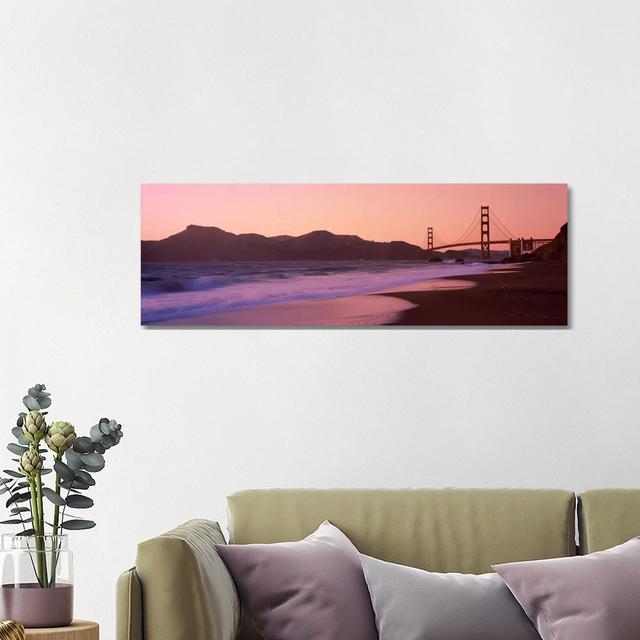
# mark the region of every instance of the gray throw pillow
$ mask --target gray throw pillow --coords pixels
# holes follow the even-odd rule
[[[380,640],[540,640],[539,636],[522,609],[503,582],[496,574],[475,575],[451,573],[435,573],[386,562],[366,556],[361,555],[364,572],[372,601]]]

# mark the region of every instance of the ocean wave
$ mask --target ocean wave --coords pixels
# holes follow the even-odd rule
[[[142,283],[142,324],[237,309],[263,306],[276,303],[326,299],[377,292],[426,280],[477,273],[488,268],[485,264],[465,265],[461,264],[386,262],[344,262],[277,263],[221,263],[143,264]]]

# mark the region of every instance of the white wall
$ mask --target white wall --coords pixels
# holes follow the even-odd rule
[[[638,302],[636,247],[622,241],[640,236],[638,26],[640,7],[635,1],[329,1],[43,1],[7,0],[0,5],[0,415],[8,433],[29,384],[44,381],[53,393],[52,415],[87,429],[101,415],[117,416],[127,431],[95,487],[97,529],[73,535],[77,572],[77,614],[101,621],[105,638],[113,637],[113,589],[117,573],[132,564],[136,542],[191,517],[225,518],[224,494],[246,487],[301,486],[520,486],[580,488],[639,485]],[[567,181],[571,186],[571,330],[145,330],[139,326],[139,183],[163,182],[273,181]]]

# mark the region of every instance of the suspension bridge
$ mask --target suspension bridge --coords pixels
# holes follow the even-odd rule
[[[451,242],[446,242],[439,237],[432,226],[428,227],[426,237],[427,256],[431,256],[436,251],[461,247],[480,247],[482,259],[491,259],[491,246],[498,245],[508,246],[511,257],[533,251],[538,247],[551,242],[553,238],[539,238],[519,236],[511,231],[498,217],[492,207],[483,204],[476,212],[473,218],[461,236]]]

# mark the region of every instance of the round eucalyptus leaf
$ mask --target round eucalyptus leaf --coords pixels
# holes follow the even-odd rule
[[[91,426],[90,433],[90,437],[92,441],[92,442],[97,443],[95,442],[100,442],[102,438],[102,433],[98,424]]]
[[[103,446],[107,449],[108,449],[115,445],[116,443],[116,439],[111,434],[103,436],[102,441]]]
[[[24,435],[20,429],[21,433],[20,434],[16,436],[18,443],[19,444],[23,446],[27,446],[31,444],[31,443]]]
[[[67,466],[68,465],[61,461],[55,461],[54,465],[54,469],[59,476],[65,480],[73,480],[75,477],[75,472]]]
[[[66,504],[64,498],[56,493],[54,490],[48,487],[43,487],[42,490],[43,495],[51,502],[55,505],[59,506],[63,506]]]
[[[65,481],[61,483],[62,488],[66,490],[85,490],[89,488],[89,485],[77,479],[72,481]]]
[[[102,434],[106,435],[110,433],[111,429],[110,430],[109,422],[101,422],[99,425],[100,430]]]
[[[89,454],[94,452],[94,446],[91,439],[85,435],[81,437],[77,438],[73,444],[73,450],[80,454]]]
[[[94,445],[94,451],[100,454],[104,454],[106,449],[103,443],[101,442],[95,442]]]
[[[69,449],[65,454],[66,460],[67,465],[74,471],[81,469],[83,464],[82,456],[78,453],[73,450]]]
[[[95,486],[95,479],[88,472],[84,471],[78,471],[76,477],[76,481],[79,480],[84,483],[88,486]]]
[[[16,455],[20,456],[29,449],[27,446],[22,446],[18,444],[14,443],[10,443],[6,446],[8,450]]]
[[[100,466],[104,466],[104,458],[101,454],[97,453],[89,453],[91,454],[86,454],[82,456],[82,461],[84,465],[92,466],[95,467]]]
[[[94,501],[90,498],[86,496],[74,494],[70,495],[66,498],[66,503],[70,508],[79,509],[86,509],[91,507],[94,505]]]
[[[81,530],[88,529],[92,528],[96,526],[95,522],[88,520],[81,520],[69,520],[62,523],[61,526],[62,529],[71,530]]]
[[[96,473],[104,469],[105,464],[104,463],[100,464],[102,465],[94,466],[84,463],[84,467],[87,471],[92,473]]]
[[[27,409],[31,410],[36,410],[36,411],[40,409],[40,406],[37,400],[30,395],[28,395],[23,398],[23,402]]]

